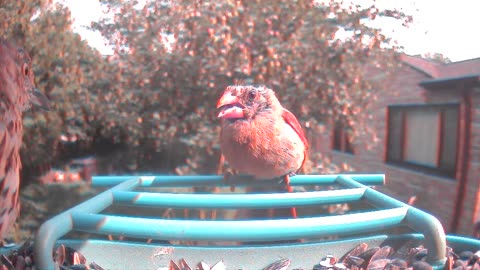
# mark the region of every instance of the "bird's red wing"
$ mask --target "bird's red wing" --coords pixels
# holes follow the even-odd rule
[[[302,168],[305,163],[307,159],[307,156],[308,142],[305,136],[302,128],[294,114],[292,113],[288,110],[284,108],[283,107],[282,116],[283,118],[286,123],[291,126],[298,135],[303,143],[304,143],[305,148],[304,153],[304,158],[302,162],[302,164],[299,170]]]
[[[308,148],[308,142],[305,136],[302,128],[294,114],[292,113],[288,110],[284,108],[283,109],[282,116],[284,120],[287,124],[291,126],[298,135],[304,144],[306,149]]]

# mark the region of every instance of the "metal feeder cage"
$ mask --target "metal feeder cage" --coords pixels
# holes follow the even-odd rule
[[[112,187],[98,195],[46,221],[37,232],[35,240],[35,251],[36,269],[55,269],[51,251],[60,244],[76,249],[88,259],[107,269],[169,269],[169,262],[184,259],[193,265],[202,261],[212,265],[222,259],[228,269],[263,269],[276,260],[287,258],[291,261],[289,269],[312,269],[325,254],[341,257],[360,243],[366,243],[370,246],[391,246],[397,248],[422,244],[428,249],[427,261],[436,269],[443,269],[446,259],[446,244],[458,251],[480,249],[480,241],[456,236],[446,236],[440,222],[433,216],[384,194],[371,187],[385,184],[384,174],[340,174],[336,175],[298,175],[290,178],[291,186],[318,187],[331,187],[330,189],[285,193],[240,194],[236,193],[188,193],[156,192],[163,188],[176,188],[214,186],[223,187],[273,184],[268,181],[255,181],[239,176],[227,181],[220,175],[190,176],[97,176],[92,178],[92,185],[98,187]],[[353,204],[360,203],[368,205],[369,209],[336,214],[321,214],[306,217],[258,220],[217,220],[149,218],[127,215],[120,213],[101,213],[111,206],[131,207],[158,214],[161,209],[257,209],[303,207],[320,207],[343,203]],[[98,239],[63,239],[69,232],[84,232],[103,236]],[[172,240],[183,244],[189,241],[249,243],[242,245],[200,245],[172,244]],[[107,240],[106,235],[144,240],[126,241]],[[397,228],[407,228],[414,232],[404,233],[394,233]],[[147,243],[146,238],[157,242]],[[299,239],[310,241],[295,241]]]

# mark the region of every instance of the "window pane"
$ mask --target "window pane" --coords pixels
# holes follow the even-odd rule
[[[354,153],[353,151],[353,147],[351,143],[349,138],[350,138],[347,132],[344,132],[345,148],[345,152],[353,154]]]
[[[388,133],[387,160],[392,161],[402,161],[402,136],[403,130],[402,111],[397,108],[389,108],[389,121],[388,126],[389,130]]]
[[[443,135],[443,144],[441,161],[440,168],[444,169],[453,173],[455,172],[456,161],[457,155],[457,147],[458,125],[458,107],[449,107],[444,110]]]
[[[334,131],[333,142],[333,149],[337,150],[341,150],[341,139],[342,141],[341,135],[342,131],[340,126],[339,125],[335,125]]]
[[[333,149],[336,150],[353,154],[353,147],[350,141],[347,129],[346,129],[340,124],[336,124],[334,129],[333,144]]]
[[[404,159],[406,161],[431,167],[437,167],[437,163],[439,139],[439,119],[440,115],[437,110],[420,110],[411,110],[406,112],[405,151]]]

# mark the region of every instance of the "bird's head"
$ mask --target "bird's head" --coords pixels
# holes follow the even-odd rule
[[[34,85],[34,75],[31,66],[31,59],[26,51],[1,38],[0,39],[0,109],[7,110],[14,109],[21,112],[27,109],[32,105],[35,105],[43,109],[47,110],[50,108],[49,101]]]
[[[281,107],[279,102],[272,90],[263,86],[256,87],[254,86],[228,86],[221,97],[218,101],[217,106],[219,110],[218,118],[235,120],[238,119],[253,119],[258,115],[263,113],[272,112]]]

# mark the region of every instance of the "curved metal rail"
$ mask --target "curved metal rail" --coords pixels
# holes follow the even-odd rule
[[[93,178],[93,186],[115,186],[92,198],[54,217],[43,224],[37,233],[35,243],[37,269],[53,269],[52,250],[56,242],[70,231],[81,231],[99,234],[121,235],[129,237],[160,240],[213,241],[232,241],[255,242],[303,239],[334,235],[346,236],[366,232],[373,232],[401,225],[406,225],[425,236],[425,245],[429,251],[427,259],[433,266],[442,267],[445,261],[446,244],[444,231],[439,221],[430,215],[372,189],[367,185],[382,185],[384,181],[384,174],[344,174],[340,175],[299,175],[291,178],[291,185],[339,185],[342,189],[326,191],[262,194],[184,194],[136,192],[135,188],[198,186],[213,185],[217,186],[278,184],[278,181],[252,181],[247,177],[240,177],[226,181],[220,176],[98,176]],[[247,208],[280,208],[331,204],[360,201],[365,201],[374,206],[375,210],[358,213],[339,215],[278,220],[243,220],[239,221],[158,219],[98,214],[111,205],[123,205],[154,208]]]

